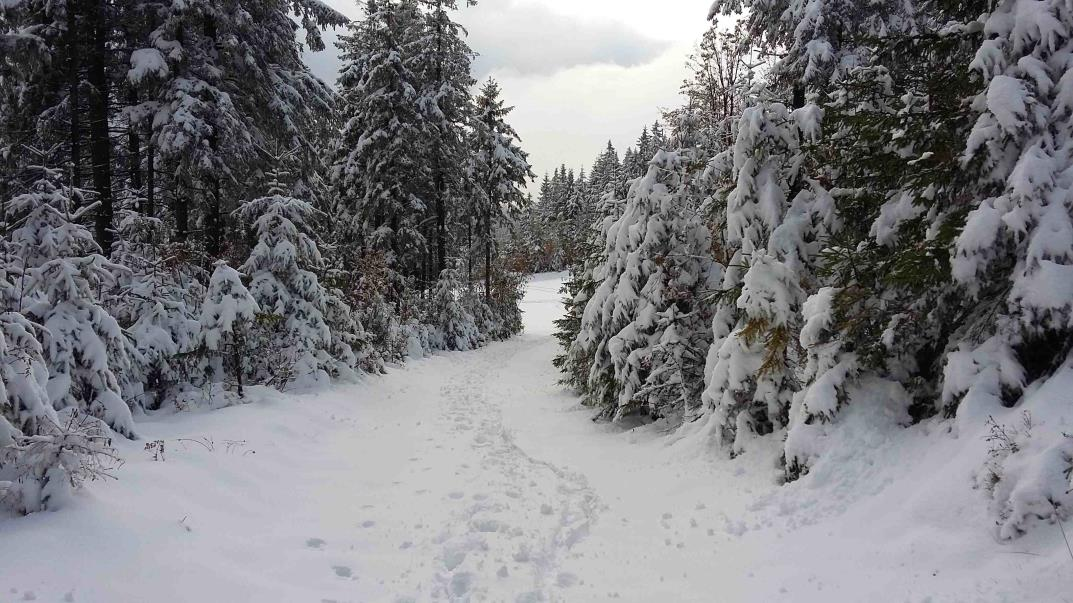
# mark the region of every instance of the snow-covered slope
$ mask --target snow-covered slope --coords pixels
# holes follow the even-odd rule
[[[787,487],[776,486],[776,447],[753,449],[732,462],[690,434],[670,434],[659,424],[632,429],[596,423],[557,382],[552,322],[561,312],[558,291],[562,274],[534,277],[525,301],[526,333],[475,352],[447,354],[413,363],[382,377],[316,394],[288,395],[260,389],[250,405],[152,418],[139,424],[140,442],[116,442],[126,462],[113,481],[94,483],[62,511],[0,521],[0,601],[425,601],[429,600],[550,601],[1061,601],[1073,598],[1073,565],[1057,525],[1040,525],[1012,543],[995,541],[984,494],[971,488],[987,455],[983,434],[950,434],[940,424],[909,429],[880,429],[875,418],[848,416],[824,459],[807,477]],[[1052,387],[1035,395],[1054,398],[1070,387]],[[1051,382],[1073,386],[1067,372]]]

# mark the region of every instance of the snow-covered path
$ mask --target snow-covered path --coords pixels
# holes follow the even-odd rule
[[[751,453],[731,462],[696,439],[673,442],[658,424],[634,430],[588,421],[591,414],[557,384],[552,321],[560,315],[559,275],[535,276],[524,303],[526,330],[520,337],[470,353],[446,354],[416,362],[364,383],[300,397],[255,389],[251,405],[146,418],[139,423],[141,441],[117,443],[126,462],[110,483],[95,483],[65,510],[0,521],[0,600],[104,602],[613,601],[912,601],[1070,601],[1073,573],[1055,532],[1039,530],[1009,546],[995,542],[988,531],[985,507],[968,488],[967,468],[928,473],[920,468],[944,467],[956,446],[918,445],[926,433],[903,431],[895,439],[862,431],[832,472],[817,471],[805,484],[777,488],[775,454]],[[899,458],[888,467],[875,460]]]

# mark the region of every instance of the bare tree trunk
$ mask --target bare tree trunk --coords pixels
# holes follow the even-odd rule
[[[184,180],[179,188],[179,194],[173,195],[172,211],[175,221],[175,241],[182,243],[187,240],[189,233],[189,201],[187,196],[189,193],[189,188],[188,183]]]
[[[144,213],[145,208],[141,191],[143,184],[141,170],[141,142],[139,126],[132,118],[128,126],[128,157],[129,185],[138,202],[137,211]],[[132,108],[138,104],[138,94],[135,86],[131,84],[128,94],[128,107]]]
[[[151,217],[155,217],[155,155],[151,137],[150,135],[146,149],[147,153],[146,164],[146,201],[143,210],[144,215]]]
[[[81,64],[80,60],[81,50],[78,46],[77,31],[78,10],[80,3],[72,0],[68,5],[68,28],[65,34],[65,42],[67,54],[68,84],[70,123],[69,127],[71,172],[71,185],[76,188],[81,187],[81,144],[82,134],[80,106],[81,102],[80,94]]]
[[[90,147],[94,188],[97,194],[98,207],[95,213],[95,237],[104,254],[110,254],[113,241],[113,201],[111,161],[111,143],[109,135],[109,87],[107,77],[107,29],[103,12],[104,3],[92,1],[87,15],[92,44],[87,79],[93,90],[89,100],[90,138]]]
[[[485,219],[485,295],[486,302],[490,303],[491,285],[491,215],[489,214]]]
[[[210,262],[222,257],[225,226],[221,203],[221,187],[219,179],[215,174],[210,173],[205,177],[208,185],[208,195],[206,199],[207,205],[204,216],[205,220],[206,253]]]

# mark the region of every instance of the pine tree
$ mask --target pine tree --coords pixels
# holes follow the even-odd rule
[[[420,82],[403,53],[414,32],[404,4],[382,2],[370,4],[363,29],[370,38],[359,37],[363,30],[353,29],[353,35],[345,40],[344,52],[349,61],[340,80],[344,102],[342,109],[345,125],[337,145],[338,151],[333,163],[332,177],[335,193],[342,198],[355,230],[359,233],[364,251],[384,254],[389,270],[388,301],[401,306],[406,278],[418,276],[427,241],[419,225],[433,180],[423,154],[425,141],[429,138],[427,123],[420,107]]]
[[[472,121],[472,147],[475,152],[469,172],[475,185],[475,216],[484,252],[484,287],[485,301],[490,302],[492,298],[492,256],[495,245],[495,229],[503,218],[513,216],[523,209],[527,198],[522,190],[528,180],[535,179],[527,159],[527,154],[518,146],[518,134],[505,120],[513,108],[505,106],[500,96],[500,88],[494,80],[489,79],[482,88],[476,104],[476,112]]]
[[[112,283],[127,269],[111,263],[101,256],[91,233],[75,221],[94,207],[83,206],[80,214],[71,212],[71,207],[81,200],[83,191],[61,188],[59,171],[38,167],[40,175],[29,191],[12,199],[7,207],[11,221],[22,224],[11,234],[12,254],[21,259],[20,309],[43,327],[44,354],[49,370],[48,393],[54,409],[75,408],[100,419],[121,435],[134,438],[131,410],[124,400],[119,380],[132,370],[128,342],[118,323],[102,306],[96,292]]]
[[[326,353],[332,343],[331,332],[325,318],[329,295],[316,274],[322,267],[322,258],[313,234],[316,211],[309,203],[286,195],[277,173],[272,179],[268,195],[245,203],[236,212],[236,216],[251,229],[256,242],[241,270],[250,276],[250,292],[261,311],[256,336],[263,347],[252,374],[258,379],[285,385],[293,381],[318,383],[325,380],[332,369],[333,359]]]
[[[656,417],[684,410],[687,405],[695,404],[707,341],[707,311],[696,303],[719,271],[710,261],[707,229],[688,205],[690,180],[698,170],[689,157],[658,151],[646,176],[632,184],[622,214],[606,228],[605,262],[592,273],[598,285],[584,311],[576,350],[592,359],[582,363],[591,366],[585,385],[589,403],[600,407],[607,416],[617,418],[640,413]]]
[[[713,161],[716,170],[729,169],[734,186],[726,195],[725,217],[726,241],[734,251],[724,276],[712,327],[714,342],[707,359],[705,400],[711,408],[710,423],[719,440],[732,445],[732,452],[740,453],[749,434],[765,434],[786,425],[791,398],[798,387],[794,346],[799,326],[799,310],[806,297],[802,286],[809,278],[818,248],[813,242],[832,224],[830,196],[822,186],[801,173],[803,161],[802,144],[818,135],[820,109],[812,104],[791,113],[782,103],[765,103],[746,109],[741,116],[735,148],[723,152]]]
[[[480,345],[480,337],[473,317],[462,304],[462,282],[457,268],[448,268],[441,273],[433,293],[433,307],[435,314],[433,322],[437,327],[442,340],[442,349],[464,351],[474,349]]]
[[[260,308],[254,297],[243,284],[241,275],[222,261],[218,261],[210,279],[201,311],[198,341],[201,350],[209,356],[207,366],[209,379],[231,379],[235,383],[238,397],[244,397],[243,381],[245,375],[251,371],[250,357],[256,354],[255,341],[251,336]]]

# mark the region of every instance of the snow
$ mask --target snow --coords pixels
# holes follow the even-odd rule
[[[745,454],[732,461],[689,429],[669,436],[665,424],[634,426],[590,422],[591,412],[557,384],[552,321],[563,313],[558,291],[563,273],[534,276],[524,302],[526,333],[472,352],[435,355],[366,381],[298,395],[250,387],[248,404],[218,410],[149,415],[138,422],[139,441],[114,441],[124,464],[110,481],[93,482],[60,511],[0,520],[0,598],[87,602],[124,601],[801,601],[1062,601],[1073,587],[1073,566],[1057,526],[1045,523],[1013,542],[996,538],[985,491],[971,487],[987,459],[985,433],[950,433],[943,421],[898,428],[901,409],[889,407],[893,395],[877,383],[845,410],[826,440],[826,452],[806,476],[787,486],[777,486],[779,441],[752,439]],[[1009,459],[1011,505],[1017,512],[1038,510],[1034,493],[1057,487],[1032,470],[1034,457],[1057,463],[1069,426],[1067,393],[1073,384],[1073,369],[1066,368],[1016,409],[998,409],[995,420],[1010,424],[1026,408],[1034,414],[1033,439]]]

